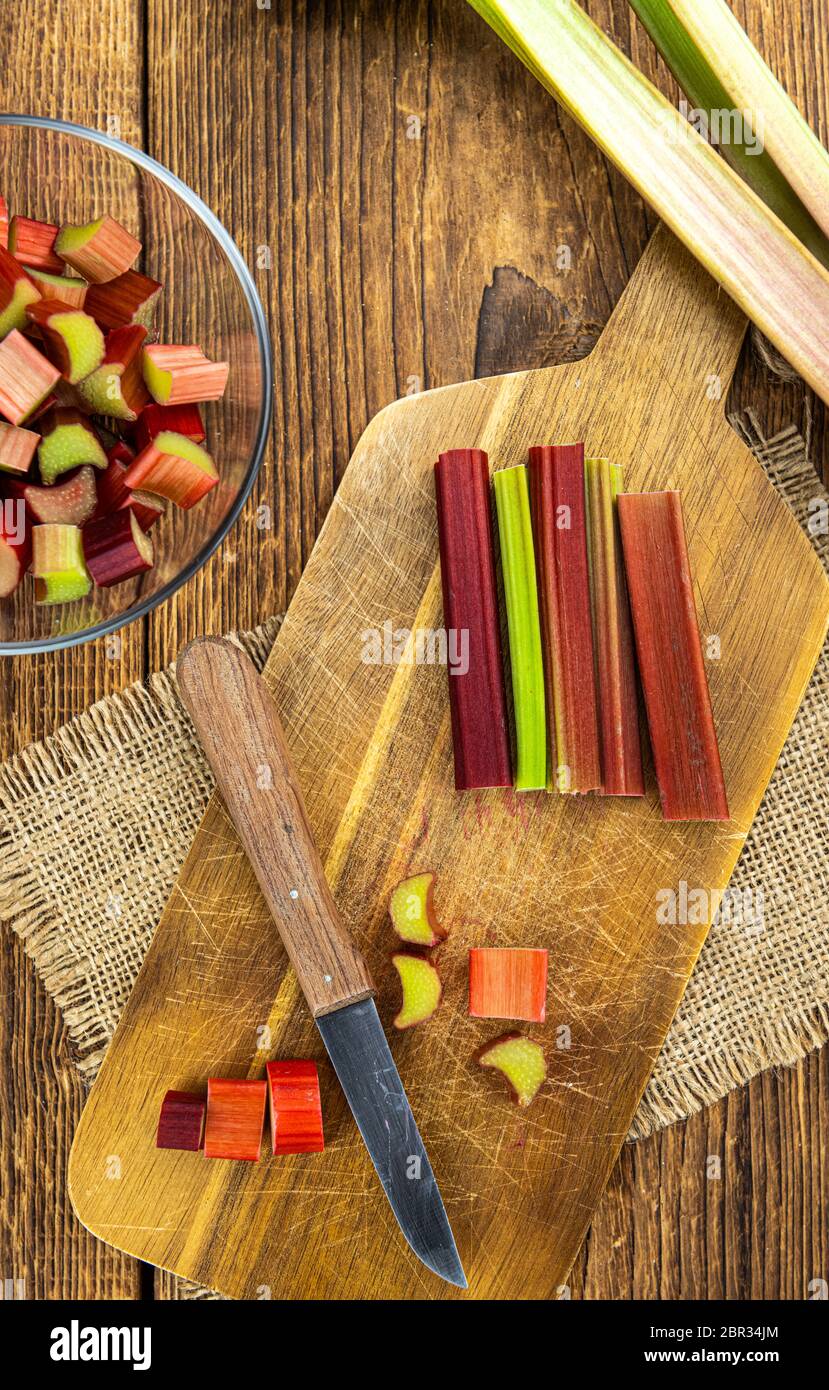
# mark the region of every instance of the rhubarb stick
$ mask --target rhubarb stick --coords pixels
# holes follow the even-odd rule
[[[611,796],[640,796],[644,791],[633,638],[615,498],[622,489],[623,476],[621,466],[604,459],[588,459],[586,465],[590,569],[603,794]]]
[[[602,787],[596,700],[592,625],[587,552],[583,444],[563,446],[535,447],[529,450],[533,522],[538,562],[539,593],[550,724],[555,731],[554,784],[560,792],[583,793]]]
[[[544,1023],[546,1015],[546,1004],[548,959],[546,950],[539,948],[472,948],[469,952],[469,1015],[473,1017],[520,1020]]]
[[[206,435],[199,407],[194,402],[175,406],[162,406],[152,402],[143,408],[131,431],[131,436],[139,452],[155,439],[159,433],[170,431],[183,435],[200,445],[205,441]]]
[[[55,243],[55,253],[86,279],[93,283],[110,282],[130,269],[141,250],[141,243],[110,216],[106,215],[86,225],[67,225],[61,228]]]
[[[547,751],[544,676],[535,559],[526,468],[522,465],[496,472],[494,481],[508,626],[517,752],[515,786],[517,790],[543,790],[547,782]]]
[[[78,277],[71,277],[48,272],[26,264],[24,268],[44,299],[58,301],[69,308],[84,309],[88,287],[86,282]]]
[[[452,450],[441,454],[435,469],[435,479],[444,622],[450,645],[465,659],[448,664],[448,682],[454,757],[455,786],[458,791],[512,785],[494,564],[492,550],[488,464],[485,452],[474,450]]]
[[[44,352],[70,384],[75,385],[98,368],[104,356],[105,345],[103,335],[94,320],[81,309],[75,309],[56,300],[43,300],[28,306],[27,317],[42,333]]]
[[[37,603],[46,605],[67,602],[86,596],[91,587],[91,580],[84,562],[80,529],[75,525],[45,524],[32,527],[32,574],[35,580],[35,598]]]
[[[54,523],[81,526],[94,514],[97,503],[94,469],[83,465],[57,485],[46,486],[15,482],[15,495],[21,497],[33,519],[41,523]]]
[[[131,578],[151,568],[153,563],[153,546],[150,537],[143,532],[131,507],[126,507],[86,524],[82,532],[84,556],[88,570],[95,584],[101,587],[109,587]]]
[[[143,378],[141,355],[142,346],[147,330],[138,324],[112,330],[106,337],[102,359],[99,366],[78,383],[77,390],[82,401],[93,413],[107,415],[120,420],[135,421],[139,413],[150,400]]]
[[[12,423],[19,426],[45,401],[60,378],[60,373],[17,329],[13,329],[0,343],[0,413]]]
[[[154,344],[145,348],[143,356],[143,368],[146,384],[155,401],[164,405],[174,405],[220,399],[224,392],[229,372],[228,362],[214,362],[206,358],[200,347],[187,345],[168,345]]]
[[[207,1114],[204,1138],[204,1155],[209,1158],[243,1159],[253,1161],[259,1160],[267,1091],[266,1081],[226,1078],[209,1078],[208,1083]]]
[[[620,494],[617,502],[634,631],[657,781],[665,820],[675,821],[730,819],[698,628],[679,492],[670,491],[657,493]]]
[[[268,1061],[266,1069],[267,1075],[273,1155],[281,1155],[323,1152],[324,1140],[319,1080],[317,1066],[312,1060]]]
[[[167,499],[183,509],[189,509],[218,483],[218,474],[211,456],[203,448],[184,436],[166,431],[159,434],[130,464],[124,477],[125,484],[131,489],[140,488]]]
[[[155,305],[162,288],[160,283],[135,271],[130,270],[104,284],[92,285],[88,289],[86,309],[106,332],[133,324],[139,324],[149,329],[152,323]]]
[[[162,1102],[156,1138],[156,1147],[197,1152],[201,1149],[203,1137],[206,1106],[206,1098],[197,1094],[168,1090]]]
[[[15,215],[9,224],[8,249],[20,264],[35,267],[47,272],[61,274],[64,265],[55,253],[54,246],[58,230],[57,226],[18,215]]]
[[[98,503],[95,514],[96,518],[126,507],[130,506],[143,530],[147,532],[167,508],[164,500],[148,492],[130,489],[124,480],[133,456],[131,450],[120,440],[109,451],[107,469],[99,476],[97,489]]]

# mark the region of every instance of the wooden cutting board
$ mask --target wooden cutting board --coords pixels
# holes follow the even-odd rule
[[[725,398],[745,331],[744,317],[666,231],[658,231],[591,357],[574,365],[468,382],[397,401],[373,419],[355,451],[267,666],[333,892],[375,975],[381,1016],[389,1026],[398,1004],[386,905],[394,882],[416,869],[437,871],[436,906],[452,934],[439,953],[445,1003],[430,1024],[392,1037],[393,1050],[441,1187],[471,1286],[464,1295],[426,1272],[400,1236],[223,806],[215,796],[171,897],[81,1120],[70,1160],[70,1191],[76,1213],[97,1236],[141,1258],[239,1298],[540,1298],[559,1297],[706,934],[706,925],[657,923],[657,892],[684,883],[709,892],[712,909],[733,868],[821,647],[829,611],[829,587],[808,541],[724,416]],[[429,664],[368,664],[361,659],[367,629],[437,629],[442,624],[432,465],[441,448],[482,446],[496,467],[524,462],[529,444],[583,439],[590,451],[624,464],[629,488],[681,488],[702,633],[719,637],[721,656],[707,665],[733,820],[728,824],[678,825],[661,821],[651,774],[646,801],[454,792],[445,670]],[[165,1089],[201,1089],[209,1075],[260,1076],[271,1057],[309,1056],[320,1060],[327,1143],[324,1155],[230,1164],[153,1148],[157,1113]],[[480,944],[547,946],[551,961],[547,1025],[533,1031],[547,1046],[550,1078],[531,1109],[522,1113],[472,1053],[504,1027],[466,1017],[467,949]]]

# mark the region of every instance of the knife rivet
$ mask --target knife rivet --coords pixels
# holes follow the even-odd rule
[[[290,889],[289,892],[289,896],[293,899],[297,899],[299,895],[297,889]]]

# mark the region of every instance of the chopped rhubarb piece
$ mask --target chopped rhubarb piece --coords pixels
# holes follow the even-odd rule
[[[25,269],[45,300],[56,300],[67,307],[80,309],[84,307],[88,287],[87,282],[80,278],[50,273],[26,264]]]
[[[54,249],[58,228],[54,225],[17,215],[10,220],[8,238],[8,250],[21,265],[31,266],[52,273],[62,273],[63,265]]]
[[[122,441],[118,441],[108,452],[108,466],[98,479],[98,503],[95,514],[96,518],[130,505],[143,531],[148,531],[166,509],[166,501],[148,492],[130,489],[123,480],[133,456],[128,446]]]
[[[538,1043],[518,1033],[510,1033],[492,1042],[478,1052],[477,1060],[482,1067],[493,1068],[501,1072],[511,1087],[514,1101],[522,1107],[528,1106],[537,1094],[547,1074],[547,1068],[543,1050]]]
[[[9,218],[7,200],[0,194],[0,248],[8,249],[8,240]]]
[[[0,472],[9,473],[21,476],[28,473],[37,446],[41,437],[39,433],[10,424],[0,423]]]
[[[321,1152],[325,1149],[318,1071],[314,1061],[291,1060],[267,1062],[267,1074],[273,1155],[279,1155]]]
[[[206,1108],[206,1098],[197,1094],[168,1090],[163,1099],[159,1117],[155,1147],[198,1152],[202,1146]]]
[[[83,310],[71,308],[57,300],[41,300],[27,308],[28,319],[41,331],[44,353],[71,385],[76,385],[102,363],[105,348],[103,334],[93,318]]]
[[[23,330],[28,326],[27,307],[41,299],[40,290],[26,271],[14,258],[10,253],[0,246],[0,339],[4,338],[14,329]]]
[[[35,580],[35,602],[46,605],[68,602],[83,597],[89,592],[92,582],[84,562],[80,528],[72,525],[48,524],[32,526],[32,574]]]
[[[58,476],[84,464],[103,469],[107,463],[106,455],[96,430],[88,419],[80,410],[70,407],[53,409],[39,420],[42,437],[38,450],[39,467],[42,481],[47,486],[53,484]]]
[[[547,951],[539,948],[472,948],[469,952],[469,1014],[474,1017],[521,1020],[544,1023],[546,1014],[547,972]]]
[[[93,413],[107,415],[120,420],[134,421],[150,399],[142,374],[141,348],[147,331],[143,326],[134,325],[112,330],[106,338],[104,356],[100,366],[77,385],[78,394]]]
[[[84,555],[87,567],[95,584],[101,587],[111,587],[151,568],[153,563],[153,546],[150,537],[143,532],[132,509],[128,506],[96,520],[87,522],[82,531]]]
[[[205,431],[198,405],[193,402],[177,406],[161,406],[157,404],[148,404],[141,412],[131,432],[137,450],[142,450],[161,432],[169,431],[181,434],[198,443],[203,443],[206,437]]]
[[[400,882],[393,891],[390,903],[390,915],[396,933],[404,941],[410,944],[431,948],[446,937],[447,933],[437,920],[433,903],[434,873],[428,872],[408,877]]]
[[[428,1020],[435,1012],[440,1002],[442,991],[441,981],[435,966],[421,956],[401,952],[392,955],[391,960],[397,971],[401,982],[403,997],[401,1010],[394,1019],[394,1026],[402,1030]]]
[[[518,466],[499,471],[494,476],[494,483],[507,614],[517,753],[515,783],[516,790],[540,790],[546,788],[548,767],[544,673],[535,560],[526,467]]]
[[[19,585],[29,565],[31,557],[31,531],[28,525],[24,502],[13,497],[6,497],[0,507],[0,598],[9,597]]]
[[[637,652],[655,768],[663,814],[667,821],[729,820],[729,812],[697,622],[692,582],[679,492],[620,494],[617,501]]]
[[[585,464],[587,489],[589,536],[589,554],[600,739],[603,794],[611,796],[642,796],[645,790],[642,763],[633,637],[618,522],[616,499],[622,488],[622,468],[606,459],[588,459]]]
[[[0,413],[12,423],[19,426],[35,411],[49,395],[60,377],[59,372],[17,329],[13,329],[0,343]]]
[[[93,283],[110,282],[130,269],[141,250],[141,243],[108,214],[86,225],[68,225],[60,228],[55,245],[56,254],[87,280]]]
[[[189,509],[218,483],[218,474],[211,456],[200,446],[182,435],[165,431],[158,435],[135,459],[126,472],[124,480],[129,488],[140,488],[166,498],[182,509]]]
[[[155,307],[162,288],[160,283],[136,271],[128,270],[123,274],[103,284],[90,286],[87,297],[86,309],[106,332],[130,325],[137,324],[149,329],[152,325]]]
[[[95,474],[92,467],[85,466],[79,468],[59,484],[48,486],[40,486],[28,483],[16,484],[16,494],[22,497],[33,519],[40,523],[58,523],[81,526],[93,515],[97,504]]]
[[[227,1078],[209,1078],[208,1083],[207,1112],[204,1139],[205,1157],[259,1161],[267,1090],[266,1080],[251,1080]]]
[[[488,457],[483,451],[472,449],[442,452],[435,467],[435,481],[444,621],[449,649],[454,659],[447,664],[454,761],[455,788],[460,791],[482,788],[510,786],[512,782],[491,525]]]
[[[161,405],[172,405],[220,399],[224,392],[229,372],[228,362],[214,362],[205,357],[200,347],[192,346],[154,344],[144,348],[143,367],[145,381],[154,400]]]
[[[529,449],[532,510],[538,568],[541,619],[550,728],[555,730],[554,785],[559,791],[577,793],[599,789],[602,785],[595,686],[594,658],[585,515],[585,493],[583,444]]]

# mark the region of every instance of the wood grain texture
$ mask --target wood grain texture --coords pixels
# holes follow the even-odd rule
[[[820,649],[829,616],[829,585],[808,542],[706,388],[712,376],[729,385],[745,322],[668,233],[659,229],[591,356],[578,364],[454,386],[395,402],[372,420],[356,449],[266,667],[331,887],[379,986],[379,1004],[389,1022],[397,993],[389,978],[387,900],[396,880],[427,866],[438,873],[441,917],[453,927],[440,955],[446,1002],[430,1025],[397,1040],[395,1056],[433,1162],[471,1286],[466,1296],[427,1276],[396,1232],[338,1088],[325,1077],[324,1100],[333,1140],[313,1165],[274,1164],[241,1172],[154,1150],[155,1117],[163,1091],[218,1073],[259,1075],[267,1056],[322,1055],[287,959],[272,949],[273,926],[222,803],[215,797],[160,923],[79,1127],[69,1168],[72,1201],[85,1225],[136,1254],[231,1295],[251,1298],[262,1285],[276,1297],[550,1297],[565,1282],[704,938],[704,926],[659,924],[657,893],[683,880],[715,894],[725,886]],[[626,800],[454,793],[445,671],[431,664],[374,665],[360,658],[367,628],[435,630],[442,622],[432,466],[441,448],[480,447],[501,467],[523,461],[529,439],[586,439],[589,452],[622,463],[630,489],[681,488],[700,622],[721,637],[722,659],[711,668],[712,694],[732,815],[729,825],[664,823],[656,798]],[[467,948],[483,944],[546,946],[553,962],[547,1029],[550,1075],[544,1094],[525,1118],[474,1074],[474,1049],[492,1036],[465,1015]],[[102,1180],[107,1155],[122,1155],[123,1178],[117,1186]],[[570,1029],[570,1047],[555,1049],[556,1027]]]
[[[198,638],[187,646],[175,664],[179,688],[213,772],[225,806],[232,819],[310,1011],[314,1018],[371,996],[375,990],[366,966],[345,928],[333,898],[313,836],[276,708],[267,688],[248,657],[227,641]]]
[[[26,24],[5,25],[0,36],[6,106],[105,125],[107,113],[121,114],[123,134],[177,170],[226,221],[252,265],[262,244],[273,249],[273,267],[255,271],[273,326],[277,371],[274,446],[256,496],[232,535],[204,572],[145,626],[126,629],[121,656],[110,656],[101,642],[78,653],[3,665],[2,734],[4,754],[50,732],[97,697],[173,660],[186,637],[260,621],[290,597],[354,445],[369,417],[394,397],[416,388],[578,358],[594,343],[644,246],[652,220],[637,197],[460,0],[409,0],[394,7],[358,0],[257,10],[252,0],[91,0],[29,1]],[[806,1297],[809,1279],[827,1271],[827,1061],[818,1053],[789,1071],[768,1074],[686,1124],[625,1151],[573,1274],[572,1297]],[[2,1056],[0,1272],[24,1279],[29,1296],[135,1297],[135,1265],[88,1237],[68,1213],[63,1171],[82,1095],[54,1014],[19,945],[5,938],[2,963]],[[825,141],[829,130],[829,61],[824,43],[829,0],[735,0],[735,11]],[[816,461],[829,463],[825,415],[800,384],[774,382],[745,350],[729,405],[754,408],[768,434],[793,421],[810,440]],[[672,87],[625,0],[588,0],[592,15],[667,92]],[[722,1184],[701,1183],[694,1169],[710,1149],[730,1156]],[[36,1142],[39,1115],[50,1114],[53,1149]],[[159,1273],[157,1296],[180,1296],[178,1280]],[[573,251],[570,270],[559,269],[552,254],[563,243]],[[258,504],[271,507],[271,529],[255,527]],[[421,122],[419,138],[408,138],[413,115]],[[681,1263],[674,1233],[682,1222]]]

